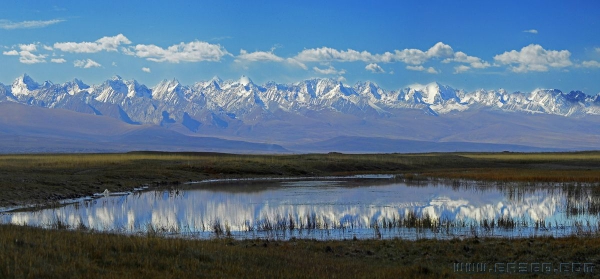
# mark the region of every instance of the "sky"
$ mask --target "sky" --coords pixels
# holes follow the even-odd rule
[[[244,74],[257,84],[269,82],[292,83],[311,78],[332,78],[351,85],[361,81],[373,81],[388,90],[395,90],[416,84],[439,83],[466,90],[503,88],[510,91],[531,91],[537,88],[555,88],[564,91],[581,90],[591,96],[600,92],[600,1],[417,1],[337,1],[58,1],[6,0],[0,6],[0,82],[7,85],[25,72],[38,82],[49,80],[57,84],[78,78],[89,84],[98,84],[117,74],[125,79],[134,79],[151,87],[163,80],[175,78],[187,85],[217,77],[226,80],[237,80]]]

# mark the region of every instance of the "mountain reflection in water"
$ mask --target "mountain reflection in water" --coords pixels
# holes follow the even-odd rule
[[[474,183],[449,186],[442,184],[408,185],[391,180],[377,181],[337,179],[333,180],[318,180],[271,182],[266,181],[199,184],[178,190],[138,192],[128,196],[111,196],[33,212],[14,212],[0,215],[0,222],[47,227],[56,226],[57,222],[66,227],[132,233],[158,232],[204,238],[225,234],[238,238],[267,237],[287,238],[294,237],[323,238],[340,238],[401,237],[405,238],[470,236],[477,235],[497,236],[562,235],[585,232],[594,233],[598,230],[598,212],[600,200],[591,187],[546,185],[542,187],[496,186],[481,186]]]

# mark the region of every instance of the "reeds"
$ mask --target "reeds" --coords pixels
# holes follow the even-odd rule
[[[600,235],[600,222],[582,221],[578,219],[551,223],[544,219],[536,220],[521,217],[501,216],[494,218],[485,218],[480,220],[466,219],[454,219],[435,217],[428,214],[421,214],[416,211],[408,211],[403,215],[373,219],[367,225],[358,219],[348,218],[341,220],[331,220],[315,214],[308,214],[303,216],[279,215],[272,217],[266,216],[253,221],[247,220],[240,224],[233,224],[228,221],[217,219],[200,223],[193,226],[179,224],[168,226],[160,226],[149,224],[134,228],[115,228],[108,232],[144,235],[148,237],[178,237],[207,239],[218,238],[287,240],[301,238],[328,240],[357,238],[362,239],[390,239],[394,238],[417,239],[449,239],[457,237],[465,237],[470,238],[487,237],[520,238],[524,237],[541,236],[566,237],[571,236],[595,236]],[[70,225],[56,218],[51,224],[45,224],[45,228],[64,230],[78,230],[87,231],[92,230],[84,225]]]
[[[229,238],[205,240],[113,234],[84,231],[60,230],[48,230],[12,225],[0,225],[0,278],[224,278],[322,278],[326,277],[351,278],[462,278],[466,276],[481,278],[497,278],[499,274],[491,272],[472,274],[454,271],[455,263],[483,262],[493,267],[494,263],[551,263],[557,266],[561,263],[593,263],[595,267],[592,273],[568,273],[577,277],[594,277],[600,257],[600,239],[586,232],[588,225],[583,222],[579,224],[581,232],[580,237],[555,238],[551,237],[502,238],[487,238],[481,234],[478,238],[424,239],[412,240],[392,239],[347,241],[343,240],[315,241],[311,239],[292,238],[288,241],[257,239],[236,240]],[[564,278],[565,273],[525,273],[526,277]],[[379,226],[379,230],[383,235],[387,229]]]

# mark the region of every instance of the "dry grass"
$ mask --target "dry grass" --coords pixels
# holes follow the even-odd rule
[[[414,241],[401,240],[323,241],[301,240],[280,241],[215,239],[206,241],[92,233],[79,231],[49,230],[9,225],[0,225],[0,278],[230,278],[462,278],[466,276],[495,278],[499,275],[495,273],[468,274],[454,271],[454,263],[487,263],[489,267],[497,263],[526,263],[547,262],[556,265],[563,262],[589,263],[600,264],[600,238],[545,238],[511,239],[424,240]],[[527,277],[543,275],[552,278],[563,278],[565,274],[539,274],[529,273]]]
[[[144,184],[156,187],[168,187],[188,181],[197,181],[210,178],[271,177],[341,175],[372,173],[404,174],[408,177],[418,173],[422,176],[495,181],[554,182],[577,182],[600,183],[600,152],[558,153],[443,153],[421,154],[338,154],[266,155],[245,155],[210,153],[182,153],[136,152],[121,154],[48,154],[0,155],[0,203],[0,207],[29,203],[44,203],[101,192],[105,189],[112,191],[127,191]]]

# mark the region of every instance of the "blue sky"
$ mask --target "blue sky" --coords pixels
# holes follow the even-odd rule
[[[341,80],[348,84],[370,80],[389,90],[395,90],[416,83],[424,84],[435,81],[465,90],[504,88],[511,91],[528,91],[538,88],[557,88],[564,91],[581,90],[593,96],[600,91],[600,1],[426,1],[422,3],[406,3],[398,1],[128,1],[3,1],[0,13],[0,83],[9,84],[21,74],[27,73],[39,82],[46,80],[61,83],[77,77],[89,84],[99,83],[115,75],[137,80],[151,87],[164,79],[176,78],[185,85],[219,76],[225,80],[247,75],[258,85],[269,81],[288,83],[314,77],[326,77]]]

